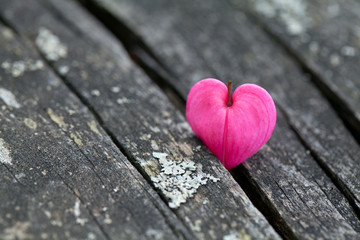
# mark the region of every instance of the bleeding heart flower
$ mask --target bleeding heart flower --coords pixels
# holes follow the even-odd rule
[[[258,151],[269,139],[275,127],[276,121],[276,109],[273,100],[267,91],[260,87],[254,84],[244,84],[240,86],[232,94],[231,83],[230,81],[227,88],[221,81],[214,79],[204,79],[193,86],[187,98],[186,111],[186,117],[193,131],[207,146],[217,157],[225,167],[229,170],[237,166]]]

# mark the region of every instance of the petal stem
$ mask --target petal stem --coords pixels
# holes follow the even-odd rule
[[[227,107],[231,107],[233,104],[232,96],[233,94],[232,87],[232,83],[230,80],[228,83],[228,92],[227,105],[226,103]]]

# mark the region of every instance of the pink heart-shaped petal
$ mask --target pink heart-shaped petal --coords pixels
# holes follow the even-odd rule
[[[220,81],[215,79],[204,79],[193,86],[187,98],[186,111],[186,117],[193,131],[217,157],[228,170],[232,169],[244,161],[258,151],[269,139],[275,127],[276,121],[276,109],[273,100],[267,91],[260,87],[254,84],[243,84],[236,89],[232,96],[232,104],[229,108],[227,105],[228,95],[228,89],[226,85]]]

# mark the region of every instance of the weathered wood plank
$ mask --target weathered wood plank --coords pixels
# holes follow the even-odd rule
[[[22,172],[13,176],[5,166],[1,165],[1,172],[0,201],[1,199],[0,210],[1,214],[0,221],[1,228],[0,235],[0,239],[44,239],[48,238],[53,239],[65,238],[70,239],[85,239],[89,238],[98,239],[106,239],[98,225],[92,219],[86,208],[81,204],[79,200],[57,176],[53,176],[50,184],[43,176],[35,178],[33,173],[29,174]],[[28,185],[26,187],[19,182],[27,181]],[[34,179],[29,178],[30,174]]]
[[[139,70],[128,59],[127,55],[116,40],[78,6],[71,1],[51,1],[62,16],[50,12],[46,1],[42,7],[40,1],[1,1],[1,15],[8,21],[23,35],[32,39],[38,46],[42,53],[68,84],[93,110],[104,126],[118,144],[159,190],[177,215],[199,239],[219,239],[234,236],[241,238],[254,238],[279,239],[278,235],[256,208],[252,204],[240,187],[218,161],[192,134],[184,118],[168,101],[164,94]],[[67,56],[53,61],[41,39],[45,36],[54,35],[50,32],[55,33],[67,50]],[[165,154],[169,154],[165,162]]]
[[[37,54],[30,50],[34,45],[24,45],[10,29],[0,25],[0,42],[1,70],[0,96],[1,100],[0,127],[1,131],[0,138],[1,180],[0,195],[0,239],[9,239],[147,239],[156,234],[163,239],[176,239],[192,236],[175,215],[166,206],[152,188],[128,161],[98,124],[87,108],[79,100],[46,65]],[[10,171],[13,176],[9,176]]]
[[[296,237],[303,239],[311,239],[320,237],[336,239],[347,233],[347,237],[356,239],[359,231],[359,221],[352,208],[356,206],[359,183],[359,166],[356,160],[359,153],[359,147],[330,106],[299,68],[278,45],[273,42],[240,12],[235,10],[226,4],[214,1],[193,1],[178,3],[174,1],[103,1],[91,1],[95,5],[85,4],[105,20],[113,20],[112,24],[124,24],[146,43],[152,52],[142,49],[148,56],[138,55],[145,65],[161,73],[168,71],[168,79],[184,99],[192,85],[201,78],[212,76],[232,81],[238,84],[244,81],[257,83],[268,89],[276,100],[280,109],[279,121],[273,137],[265,148],[251,160],[244,164],[249,176],[272,203],[274,207]],[[295,127],[309,134],[303,135],[303,140],[316,156],[317,160],[333,179],[353,191],[347,196],[354,206],[350,207],[347,200],[309,154],[301,145],[294,134],[288,129],[287,120]],[[149,56],[156,55],[157,60],[148,61]],[[129,33],[125,32],[121,35],[125,41]],[[134,55],[141,51],[133,46]],[[111,18],[101,15],[105,13],[111,14]],[[345,147],[347,155],[341,154]],[[283,119],[282,110],[288,120]]]
[[[360,132],[360,82],[358,78],[358,65],[360,57],[359,46],[360,35],[358,30],[360,5],[357,1],[332,1],[328,2],[316,1],[303,1],[293,5],[278,5],[276,1],[264,1],[263,5],[249,1],[232,1],[256,15],[259,20],[288,48],[292,51],[295,56],[313,75],[312,80],[329,99],[340,115],[348,125],[352,134],[359,140]],[[288,112],[292,125],[321,162],[334,176],[349,197],[360,216],[360,165],[357,159],[360,155],[359,144],[351,138],[341,122],[337,120],[323,108],[304,95],[303,100],[309,100],[303,104],[297,104],[294,99],[290,104],[299,111]],[[303,113],[310,112],[311,116]]]
[[[360,141],[360,82],[358,76],[360,72],[358,65],[360,57],[360,29],[359,31],[360,18],[359,14],[360,8],[360,2],[352,0],[340,1],[336,0],[328,1],[297,1],[296,4],[283,4],[278,1],[269,0],[260,2],[252,1],[241,1],[233,0],[234,3],[244,9],[246,9],[258,18],[266,28],[288,48],[292,53],[314,76],[314,81],[328,97],[341,115],[353,130]]]

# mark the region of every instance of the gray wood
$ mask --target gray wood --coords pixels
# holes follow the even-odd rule
[[[267,202],[283,220],[289,226],[284,232],[291,232],[297,237],[303,239],[311,239],[319,237],[336,239],[345,237],[357,239],[359,229],[359,221],[354,211],[358,211],[359,177],[360,166],[357,160],[360,150],[356,142],[326,100],[302,72],[300,67],[274,42],[241,12],[226,4],[215,1],[192,1],[179,3],[175,1],[120,1],[104,0],[85,4],[96,14],[125,42],[129,42],[129,32],[121,32],[110,26],[123,25],[134,32],[132,36],[137,36],[138,44],[129,45],[129,51],[136,55],[143,65],[169,82],[184,100],[192,85],[198,80],[208,77],[219,77],[225,81],[230,80],[238,84],[245,81],[260,84],[270,91],[277,103],[279,112],[279,121],[273,137],[267,145],[253,158],[244,164],[245,170],[244,176],[253,179],[252,186],[258,187],[259,195],[269,200]],[[289,122],[297,131],[308,150],[303,148],[294,134],[289,129],[285,122]],[[110,19],[105,13],[111,14]]]
[[[311,75],[311,79],[327,98],[344,121],[355,138],[359,141],[360,131],[360,82],[358,77],[359,73],[359,31],[358,26],[360,22],[359,14],[360,6],[359,2],[353,1],[303,1],[297,5],[279,6],[276,2],[268,1],[263,5],[252,4],[248,1],[232,1],[235,6],[239,5],[255,15],[258,19],[267,29],[276,38],[289,50]],[[336,120],[325,108],[317,107],[304,94],[304,100],[308,100],[307,104],[296,104],[295,98],[291,103],[293,107],[302,110],[294,112],[289,112],[290,121],[308,147],[314,152],[321,163],[330,173],[344,191],[356,209],[358,216],[360,216],[360,165],[358,159],[360,155],[359,144],[351,138],[341,122]],[[277,8],[275,15],[269,13]],[[312,116],[303,115],[306,112],[310,112]]]
[[[53,176],[51,183],[42,176],[37,177],[34,173],[25,175],[13,174],[7,167],[2,164],[0,166],[1,185],[0,188],[1,195],[0,196],[1,201],[0,208],[1,215],[0,220],[1,229],[0,236],[1,239],[41,239],[48,238],[55,239],[59,238],[76,239],[85,239],[93,237],[97,239],[104,239],[105,237],[84,206],[80,204],[77,209],[81,214],[78,219],[88,219],[85,225],[81,226],[74,215],[74,206],[78,199],[57,176]],[[24,186],[20,181],[27,181],[28,185]],[[36,179],[36,186],[34,180],[30,179],[29,175]]]
[[[168,208],[152,188],[130,163],[100,126],[90,112],[53,72],[48,67],[33,50],[33,45],[22,43],[13,31],[0,24],[0,44],[1,68],[0,96],[1,100],[0,137],[1,184],[0,189],[0,239],[149,239],[155,234],[161,239],[176,239],[192,236],[179,219]],[[9,68],[8,64],[12,65],[17,60],[17,67]]]
[[[360,5],[359,1],[350,0],[342,1],[337,0],[325,1],[300,1],[295,4],[281,4],[277,1],[263,1],[262,4],[255,1],[240,1],[234,0],[233,3],[239,6],[255,16],[268,30],[271,34],[281,42],[313,76],[313,80],[330,100],[344,120],[345,120],[360,141],[360,82],[358,76],[360,72],[358,65],[360,57],[359,44],[360,33],[359,29],[360,19]]]
[[[142,173],[159,191],[177,216],[191,232],[186,238],[214,239],[236,237],[241,238],[253,238],[280,239],[278,235],[261,214],[252,204],[240,187],[218,161],[200,142],[192,133],[184,118],[143,72],[136,68],[118,42],[85,12],[77,5],[69,1],[51,1],[54,6],[49,5],[49,2],[27,1],[1,1],[0,13],[20,34],[29,38],[34,42],[41,42],[39,48],[43,55],[68,85],[94,113],[115,142]],[[57,53],[60,58],[52,56],[39,37],[41,27],[43,35],[56,34],[63,45],[60,49],[67,48],[67,54]],[[134,224],[144,228],[148,226],[135,222],[142,217],[137,215],[126,224]],[[134,202],[135,209],[140,212],[148,211],[145,207]],[[168,154],[167,161],[161,162],[162,155],[158,152]],[[174,166],[180,173],[165,173],[172,170]],[[158,217],[151,216],[154,225],[158,222]],[[180,227],[169,220],[175,230]],[[181,181],[172,183],[176,176]],[[127,186],[131,184],[129,179],[125,184],[127,192]],[[121,220],[112,222],[121,226]],[[80,126],[85,121],[81,120],[76,123]],[[188,197],[193,191],[195,196]],[[76,115],[81,114],[76,109]],[[189,179],[183,179],[187,174]],[[183,204],[180,200],[187,200]],[[178,191],[181,187],[183,192]]]

